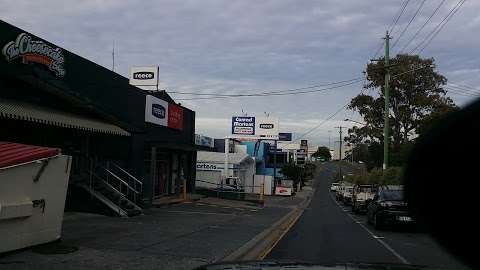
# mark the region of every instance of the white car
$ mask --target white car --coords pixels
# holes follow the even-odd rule
[[[351,204],[352,202],[353,186],[345,186],[345,188],[343,192],[343,203],[346,205]]]
[[[337,191],[338,188],[340,184],[336,182],[334,183],[332,183],[330,187],[330,191],[333,192]]]

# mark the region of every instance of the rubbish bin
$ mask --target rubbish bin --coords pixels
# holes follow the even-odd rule
[[[71,158],[61,154],[59,149],[5,142],[0,142],[0,252],[4,252],[53,241],[61,238],[61,230],[71,162]]]

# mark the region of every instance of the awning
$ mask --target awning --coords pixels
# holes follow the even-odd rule
[[[81,116],[66,112],[22,102],[1,99],[0,102],[0,117],[4,117],[9,118],[40,123],[49,125],[90,131],[125,136],[130,136],[130,133],[124,130],[119,127],[103,121],[91,119]]]

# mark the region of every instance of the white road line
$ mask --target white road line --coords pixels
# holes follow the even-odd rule
[[[351,214],[347,213],[347,217],[348,216],[356,223],[360,226],[372,236],[372,238],[376,240],[381,244],[404,264],[410,264],[406,259],[397,252],[385,242],[380,238],[384,238],[383,237],[374,235],[362,222],[360,222],[354,218]],[[330,195],[331,199],[341,208],[342,208],[338,202]]]

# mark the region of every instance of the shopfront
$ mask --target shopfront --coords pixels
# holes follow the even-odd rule
[[[73,157],[71,185],[85,184],[86,178],[102,178],[95,168],[102,167],[113,178],[120,178],[135,195],[136,204],[148,206],[153,199],[163,196],[179,193],[181,184],[186,180],[188,191],[194,191],[196,154],[194,140],[195,113],[187,108],[180,106],[164,91],[146,91],[130,85],[128,79],[66,50],[0,20],[0,141],[8,141],[61,148],[62,152]],[[113,167],[117,168],[118,173],[113,172]]]

